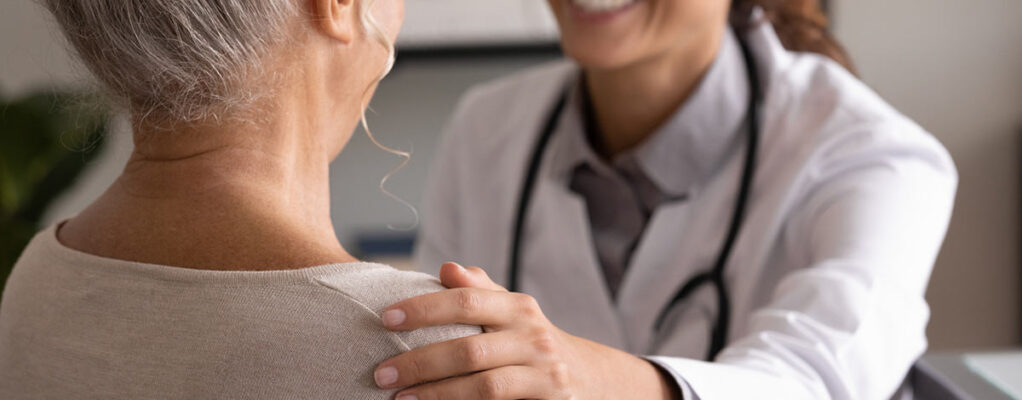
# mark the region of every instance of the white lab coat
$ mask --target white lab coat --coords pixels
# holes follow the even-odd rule
[[[951,158],[937,140],[895,110],[840,66],[818,55],[785,51],[769,24],[762,24],[746,37],[756,58],[764,91],[761,146],[747,217],[726,270],[733,310],[727,348],[712,363],[703,361],[716,311],[714,291],[707,286],[679,306],[667,337],[657,340],[652,329],[657,315],[684,281],[710,267],[723,239],[736,194],[744,150],[729,151],[718,172],[689,201],[656,210],[615,301],[608,294],[591,243],[584,202],[561,182],[547,179],[541,167],[524,234],[521,289],[535,297],[550,320],[565,331],[650,358],[666,369],[700,399],[889,399],[927,344],[924,331],[930,313],[923,294],[950,217],[957,178]],[[578,69],[569,62],[534,69],[472,89],[459,105],[444,136],[425,199],[423,228],[416,254],[420,268],[435,272],[445,260],[483,267],[497,283],[506,284],[513,219],[528,157],[553,102]]]

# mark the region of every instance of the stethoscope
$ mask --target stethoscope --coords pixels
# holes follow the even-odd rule
[[[671,300],[660,310],[654,326],[658,337],[664,332],[670,311],[704,285],[709,284],[716,289],[718,308],[718,314],[714,324],[706,359],[711,361],[724,347],[728,331],[731,307],[724,275],[725,268],[743,221],[755,170],[755,163],[760,132],[758,113],[761,91],[755,61],[747,44],[740,34],[736,34],[745,63],[750,86],[750,94],[747,117],[749,122],[748,138],[738,195],[735,202],[728,231],[712,269],[696,274],[677,290]],[[535,187],[542,156],[556,128],[567,102],[568,91],[564,89],[548,115],[533,149],[522,185],[518,202],[510,251],[509,274],[509,290],[514,292],[519,290],[521,246],[526,215]]]

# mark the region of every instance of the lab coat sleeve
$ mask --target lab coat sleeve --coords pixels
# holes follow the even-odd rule
[[[925,328],[930,314],[923,295],[949,220],[958,178],[948,154],[933,138],[923,134],[897,135],[888,131],[886,136],[857,131],[812,159],[805,174],[804,193],[783,222],[782,244],[791,251],[800,251],[804,264],[794,265],[774,289],[770,301],[752,314],[749,324],[712,363],[671,357],[650,357],[690,385],[694,394],[703,400],[734,399],[889,399],[911,366],[926,348]]]
[[[664,357],[643,357],[648,361],[654,364],[664,371],[670,374],[669,378],[674,380],[681,395],[681,400],[700,400],[698,396],[696,396],[687,382],[683,377],[677,374],[677,372],[670,368],[669,363],[670,358]]]
[[[460,221],[464,213],[460,211],[460,185],[459,162],[466,154],[465,139],[459,137],[459,133],[466,131],[464,125],[471,121],[466,114],[471,93],[463,98],[456,107],[441,137],[438,149],[431,167],[423,196],[421,213],[422,223],[417,237],[414,254],[415,264],[418,270],[435,276],[439,274],[442,263],[450,261],[461,262],[458,258],[460,254],[458,245],[460,236]]]

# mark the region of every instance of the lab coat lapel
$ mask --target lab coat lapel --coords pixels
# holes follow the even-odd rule
[[[625,348],[626,344],[621,324],[605,284],[591,244],[591,235],[584,201],[561,184],[549,179],[540,179],[535,192],[536,198],[530,213],[524,237],[528,238],[521,273],[523,291],[535,297],[549,319],[557,326],[572,334],[614,347]],[[562,265],[549,265],[550,260],[557,260]]]
[[[716,311],[714,293],[708,286],[700,289],[682,303],[673,306],[671,321],[683,319],[684,323],[670,323],[666,337],[657,337],[654,328],[659,313],[668,305],[677,290],[696,274],[711,268],[725,234],[729,212],[734,198],[733,177],[737,176],[740,165],[735,158],[719,174],[724,178],[712,180],[713,184],[698,190],[687,202],[663,205],[655,213],[643,236],[657,240],[642,241],[626,274],[616,305],[626,330],[628,349],[634,353],[643,353],[659,349],[661,354],[699,358],[704,356]],[[703,210],[697,215],[689,210]]]
[[[669,292],[675,285],[695,272],[678,264],[686,254],[691,254],[691,243],[664,239],[677,237],[689,216],[690,206],[684,202],[663,205],[657,209],[647,226],[642,239],[634,254],[621,286],[616,305],[626,328],[628,350],[635,352],[645,351],[646,344],[652,339],[651,322],[655,317],[664,302],[665,293]],[[645,240],[648,238],[655,238],[658,240]]]

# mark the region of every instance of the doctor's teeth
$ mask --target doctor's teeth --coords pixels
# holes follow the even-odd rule
[[[584,11],[593,12],[605,12],[614,10],[631,4],[638,0],[569,0]]]

